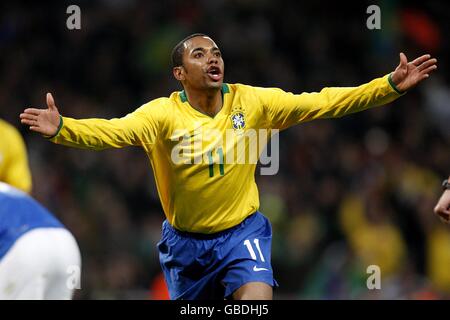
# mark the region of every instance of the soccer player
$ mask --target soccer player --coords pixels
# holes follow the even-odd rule
[[[434,213],[439,216],[440,220],[446,223],[450,223],[450,176],[449,179],[444,180],[442,184],[443,192],[434,209]]]
[[[30,194],[32,186],[32,181],[30,172],[25,144],[21,135],[15,127],[0,118],[0,180],[26,192]]]
[[[99,150],[112,147],[141,146],[147,154],[151,163],[166,219],[163,224],[162,237],[158,245],[160,260],[172,299],[271,299],[276,284],[271,264],[271,224],[259,210],[259,198],[254,176],[256,163],[248,161],[241,163],[224,159],[249,130],[284,129],[299,123],[319,118],[335,118],[392,102],[427,77],[436,67],[436,60],[425,54],[409,63],[404,53],[400,53],[400,63],[394,72],[357,87],[337,88],[324,88],[321,92],[297,94],[287,93],[280,89],[255,87],[249,85],[224,83],[224,62],[219,48],[211,38],[203,34],[193,34],[176,45],[172,53],[173,75],[183,85],[183,90],[151,101],[124,117],[112,119],[89,119],[79,120],[61,116],[50,93],[47,93],[47,109],[27,108],[20,116],[22,123],[56,143],[70,146]],[[235,144],[223,144],[230,129],[235,132]],[[173,161],[180,150],[185,151],[190,161]],[[206,131],[215,131],[218,135],[207,135]]]
[[[80,285],[81,260],[78,246],[72,234],[47,210],[27,194],[7,184],[0,182],[0,300],[25,299],[29,300],[54,299],[71,299],[73,290]]]

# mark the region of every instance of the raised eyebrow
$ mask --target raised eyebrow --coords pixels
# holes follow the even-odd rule
[[[196,48],[191,51],[191,54],[197,52],[195,51],[200,51],[204,52],[205,50],[205,49],[201,47],[198,47]]]
[[[197,51],[205,52],[206,50],[206,49],[202,47],[198,47],[194,49],[191,52],[191,54],[195,53]],[[220,49],[218,47],[214,47],[210,50],[213,51],[219,51],[220,53]]]

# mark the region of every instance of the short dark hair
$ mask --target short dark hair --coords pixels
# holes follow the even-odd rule
[[[190,39],[200,36],[205,37],[209,37],[208,35],[201,33],[195,33],[186,37],[182,40],[173,48],[171,56],[172,62],[172,66],[174,67],[178,67],[183,65],[183,59],[182,61],[184,50],[184,43]]]

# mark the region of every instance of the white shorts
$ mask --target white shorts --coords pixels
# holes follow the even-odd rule
[[[31,300],[42,299],[72,299],[73,290],[80,287],[81,258],[79,248],[73,236],[68,230],[61,228],[36,228],[19,237],[0,262],[0,300],[23,299]]]

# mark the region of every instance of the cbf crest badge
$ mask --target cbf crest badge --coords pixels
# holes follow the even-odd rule
[[[245,112],[244,108],[243,108],[239,106],[235,106],[237,107],[233,107],[232,112],[230,117],[232,126],[235,130],[239,132],[243,130],[245,128],[246,124]]]

